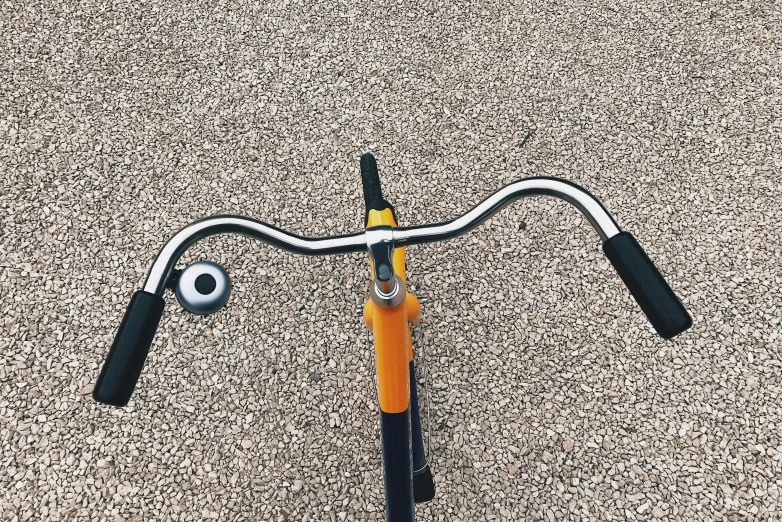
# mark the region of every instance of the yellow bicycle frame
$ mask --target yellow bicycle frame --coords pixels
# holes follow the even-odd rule
[[[364,306],[363,317],[368,328],[373,331],[374,339],[379,404],[382,411],[386,413],[402,413],[408,408],[410,401],[410,377],[409,364],[413,359],[412,342],[409,321],[417,322],[420,314],[420,306],[417,299],[412,294],[407,293],[403,302],[396,306],[387,308],[376,306],[369,298]],[[370,210],[368,214],[367,227],[384,225],[397,226],[391,208],[381,210]],[[394,273],[406,282],[404,248],[398,248],[394,250],[392,262]],[[370,276],[373,277],[374,271],[370,259]]]

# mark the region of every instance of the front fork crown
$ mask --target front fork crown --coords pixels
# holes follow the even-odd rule
[[[412,293],[405,293],[404,296],[405,305],[407,308],[407,317],[409,322],[416,323],[420,320],[420,302]],[[377,305],[371,298],[366,301],[362,311],[364,322],[368,329],[373,330],[373,306]]]

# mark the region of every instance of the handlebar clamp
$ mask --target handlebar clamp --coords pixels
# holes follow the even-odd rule
[[[394,240],[393,228],[388,225],[383,225],[366,229],[366,238],[367,248],[373,267],[374,278],[377,283],[381,285],[381,291],[386,292],[391,291],[391,283],[394,278],[393,262]]]

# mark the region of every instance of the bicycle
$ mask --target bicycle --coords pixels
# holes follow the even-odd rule
[[[631,233],[621,231],[612,217],[595,197],[574,183],[551,177],[530,177],[507,185],[458,218],[439,224],[398,227],[394,208],[382,195],[376,161],[372,155],[364,154],[360,162],[366,212],[364,232],[326,238],[304,238],[247,217],[228,215],[213,216],[195,222],[178,231],[160,251],[147,276],[143,289],[133,294],[94,388],[93,397],[97,402],[124,407],[132,395],[163,313],[165,289],[172,289],[181,305],[194,314],[213,314],[225,305],[230,294],[230,280],[224,268],[210,262],[196,262],[181,270],[174,268],[181,255],[194,243],[208,236],[226,233],[243,234],[302,255],[331,255],[366,251],[369,255],[370,275],[369,296],[363,309],[363,320],[373,333],[387,522],[414,522],[414,504],[431,500],[435,494],[433,476],[424,450],[410,324],[419,320],[420,305],[416,297],[407,291],[404,247],[450,239],[472,230],[509,203],[526,196],[547,195],[566,200],[582,212],[603,241],[603,251],[659,335],[668,340],[692,326],[691,316]]]

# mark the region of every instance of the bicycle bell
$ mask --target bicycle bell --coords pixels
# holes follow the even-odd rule
[[[215,263],[206,261],[200,261],[190,265],[182,271],[177,279],[175,293],[177,299],[184,309],[194,314],[205,315],[217,312],[224,307],[229,297],[231,288],[229,275],[221,266]]]

